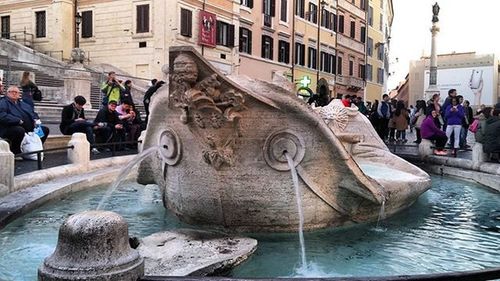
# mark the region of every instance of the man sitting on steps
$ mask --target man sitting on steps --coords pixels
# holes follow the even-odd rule
[[[86,104],[86,99],[82,96],[76,96],[73,103],[62,108],[61,122],[59,127],[61,132],[65,135],[71,135],[76,132],[85,133],[88,141],[92,147],[95,143],[94,133],[93,131],[94,123],[86,119],[83,106]],[[98,154],[99,152],[96,148],[92,148],[91,152],[94,154]]]
[[[0,137],[9,140],[11,151],[15,154],[21,153],[21,143],[25,135],[25,133],[34,131],[36,123],[39,119],[38,114],[36,114],[31,106],[25,102],[21,100],[21,93],[19,88],[15,86],[10,86],[5,97],[0,99]],[[41,139],[43,144],[49,135],[49,129],[41,125],[44,135]]]

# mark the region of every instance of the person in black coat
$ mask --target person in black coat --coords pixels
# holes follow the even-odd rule
[[[73,103],[68,105],[63,108],[61,116],[61,122],[59,127],[61,132],[65,135],[71,135],[77,132],[81,133],[85,133],[88,141],[91,145],[95,145],[95,141],[93,128],[95,124],[85,118],[85,114],[83,106],[86,104],[86,99],[82,96],[76,96]],[[94,147],[92,150],[93,153],[99,153]]]
[[[3,138],[8,139],[10,143],[10,149],[15,154],[21,153],[20,145],[24,137],[25,133],[34,131],[36,125],[36,121],[40,119],[34,111],[32,107],[21,99],[21,92],[19,88],[15,86],[12,86],[8,88],[6,96],[0,100],[0,137]],[[43,144],[49,135],[49,129],[42,125],[41,127],[45,135],[41,139]]]
[[[131,105],[134,105],[134,103],[131,91],[132,87],[132,81],[130,80],[126,80],[124,84],[124,88],[121,92],[120,103],[127,103]]]
[[[96,136],[96,142],[99,143],[117,142],[125,140],[125,132],[124,127],[117,111],[116,112],[117,102],[112,100],[108,103],[107,107],[100,109],[94,121],[95,125],[94,129]]]
[[[146,127],[149,119],[149,105],[151,101],[151,99],[153,95],[165,82],[163,81],[158,81],[157,79],[153,79],[152,81],[151,79],[152,86],[145,92],[143,101],[146,114],[146,120],[145,118]]]
[[[20,84],[22,91],[22,100],[26,103],[30,105],[33,109],[34,111],[34,101],[41,101],[42,99],[42,94],[40,90],[38,89],[37,85],[30,80],[30,72],[24,72],[21,80]]]

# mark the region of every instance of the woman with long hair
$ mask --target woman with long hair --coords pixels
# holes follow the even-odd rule
[[[23,72],[22,78],[20,82],[20,86],[22,91],[22,100],[27,103],[33,108],[34,108],[34,101],[41,101],[42,99],[42,94],[40,90],[38,88],[35,83],[30,80],[30,72],[24,71],[26,72]]]
[[[416,138],[417,139],[413,142],[418,144],[422,141],[421,134],[421,126],[423,121],[426,117],[425,111],[426,109],[426,102],[423,100],[418,100],[416,103],[415,123]]]
[[[396,132],[396,141],[399,143],[405,143],[407,142],[406,135],[406,130],[408,126],[409,114],[409,113],[405,106],[404,101],[400,100],[396,102],[396,109],[394,113],[394,118],[393,116]]]
[[[459,103],[458,97],[451,97],[451,104],[444,110],[446,119],[447,120],[446,133],[449,140],[452,134],[454,134],[454,140],[452,154],[455,158],[457,156],[457,152],[459,147],[460,137],[460,133],[462,125],[462,121],[464,117],[464,111],[463,107]]]

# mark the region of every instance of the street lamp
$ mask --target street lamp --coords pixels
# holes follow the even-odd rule
[[[316,60],[317,58],[316,64],[317,68],[316,83],[316,92],[319,93],[320,65],[321,60],[320,43],[320,32],[321,28],[322,18],[324,7],[327,3],[325,0],[318,0],[319,4],[318,13],[318,20],[317,25],[318,23],[317,32],[317,50],[316,54],[317,54]]]
[[[75,16],[76,31],[75,34],[75,48],[79,48],[79,32],[80,28],[79,27],[82,21],[82,17],[80,13],[76,13]]]

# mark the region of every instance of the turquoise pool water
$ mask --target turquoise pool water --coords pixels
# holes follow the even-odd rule
[[[376,223],[340,229],[329,229],[305,234],[306,255],[309,263],[306,268],[298,268],[300,247],[297,234],[260,234],[251,235],[259,240],[259,246],[255,254],[231,273],[233,277],[293,277],[363,276],[433,273],[451,271],[471,270],[500,266],[500,194],[491,192],[474,184],[449,178],[433,177],[433,186],[409,209],[384,221],[376,229]],[[36,280],[36,271],[43,259],[52,253],[56,245],[58,229],[65,218],[74,213],[95,208],[104,194],[104,188],[72,194],[67,198],[46,205],[18,219],[0,231],[0,280]],[[163,208],[160,192],[156,186],[150,185],[145,187],[127,182],[115,193],[103,209],[116,211],[128,221],[130,236],[145,236],[159,231],[186,226]]]

